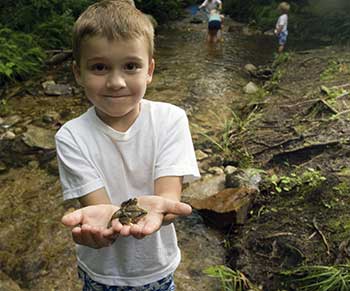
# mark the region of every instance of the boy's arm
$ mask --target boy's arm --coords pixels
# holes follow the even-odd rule
[[[155,194],[164,198],[171,199],[171,200],[180,201],[181,197],[182,187],[182,182],[183,178],[178,176],[168,176],[164,177],[161,177],[156,180],[154,184]],[[173,214],[167,213],[169,214],[165,214],[163,220],[163,224],[168,224],[174,221],[174,219],[178,216]]]
[[[207,4],[207,0],[206,0],[199,6],[199,10],[200,9],[203,7]]]
[[[99,248],[109,246],[113,241],[113,230],[106,230],[106,226],[107,226],[113,213],[118,210],[119,207],[112,205],[108,196],[104,188],[99,189],[79,198],[79,201],[82,207],[73,213],[67,214],[62,218],[62,222],[64,225],[72,227],[72,236],[75,243],[95,248]]]
[[[79,198],[79,201],[82,207],[99,204],[111,204],[111,202],[105,190],[105,188],[101,188],[88,194]]]

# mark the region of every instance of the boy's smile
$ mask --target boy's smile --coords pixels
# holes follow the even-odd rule
[[[74,64],[73,68],[76,79],[79,84],[84,87],[86,96],[95,106],[97,115],[107,124],[117,130],[122,131],[126,131],[136,119],[140,111],[139,104],[145,93],[148,84],[151,82],[154,69],[154,60],[150,58],[146,42],[143,38],[127,40],[109,40],[105,37],[95,36],[82,41],[81,52],[80,65]]]

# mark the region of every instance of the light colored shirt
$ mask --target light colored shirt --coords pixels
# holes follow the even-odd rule
[[[210,11],[214,9],[218,9],[216,8],[220,5],[218,4],[222,4],[222,1],[220,0],[206,0],[199,6],[202,7],[206,7],[207,10]]]
[[[154,194],[154,182],[157,178],[165,176],[183,176],[185,183],[199,178],[199,173],[187,119],[185,111],[171,104],[142,100],[140,114],[132,126],[125,132],[119,132],[110,127],[100,120],[93,107],[81,116],[66,123],[56,134],[56,144],[60,175],[64,199],[78,198],[91,192],[104,187],[112,203],[118,205],[122,202],[132,197]],[[140,240],[130,237],[120,237],[109,247],[94,249],[81,245],[77,245],[77,254],[78,264],[93,280],[108,285],[127,286],[141,286],[161,279],[174,272],[178,265],[181,257],[177,242],[174,226],[170,225],[162,226],[160,230]]]
[[[285,32],[287,31],[288,21],[288,16],[287,14],[283,14],[281,15],[280,15],[277,21],[276,26],[276,30],[280,27],[282,27],[281,32]]]

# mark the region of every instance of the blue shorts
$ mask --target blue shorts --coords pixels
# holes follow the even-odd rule
[[[211,20],[213,21],[209,21],[208,26],[208,30],[215,31],[217,31],[221,29],[221,21],[215,20]]]
[[[279,36],[278,34],[278,39],[279,45],[285,45],[287,41],[288,31],[284,31],[286,32],[280,32]]]
[[[174,291],[175,289],[174,278],[173,273],[164,278],[156,282],[137,287],[127,286],[109,286],[96,282],[89,277],[82,269],[78,268],[78,273],[79,277],[83,282],[83,287],[82,291]]]

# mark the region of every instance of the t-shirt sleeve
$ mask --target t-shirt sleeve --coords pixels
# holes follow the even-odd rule
[[[168,125],[163,126],[161,131],[162,133],[159,138],[158,151],[155,168],[155,179],[166,176],[183,176],[184,180],[183,181],[184,183],[193,181],[200,178],[197,162],[193,145],[187,117],[184,111],[180,110],[175,114],[170,114],[168,117]]]
[[[75,141],[67,136],[65,137],[56,135],[55,139],[56,145],[58,164],[59,171],[64,200],[78,198],[103,187],[104,186],[99,176],[97,171],[87,157],[83,153]]]
[[[285,15],[281,15],[278,20],[277,24],[278,26],[282,26],[282,27],[286,25],[287,23],[287,16]]]

